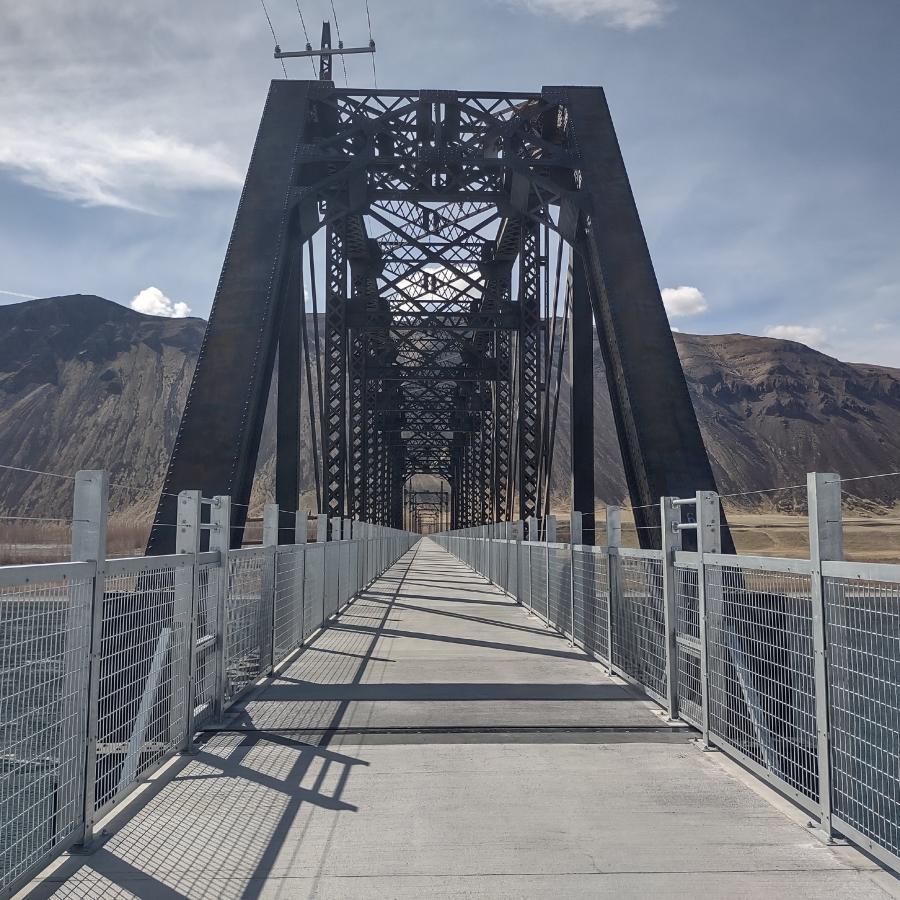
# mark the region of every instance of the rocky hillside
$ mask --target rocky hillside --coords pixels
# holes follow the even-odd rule
[[[0,463],[59,473],[72,473],[80,468],[108,468],[117,487],[111,499],[115,508],[146,514],[160,486],[205,326],[200,319],[166,319],[147,316],[94,296],[74,295],[0,306]],[[721,490],[728,493],[802,482],[807,469],[836,470],[847,476],[900,469],[900,370],[842,362],[793,342],[737,335],[701,336],[675,335]],[[0,470],[0,513],[49,516],[69,513],[71,484],[67,481]],[[624,497],[624,483],[599,355],[597,361],[597,484],[599,495],[615,503]],[[564,392],[560,406],[554,491],[559,507],[566,507],[568,410]],[[854,484],[860,495],[881,505],[892,506],[900,496],[900,479],[884,479]],[[272,427],[266,423],[256,497],[259,502],[272,490]],[[796,494],[748,497],[755,506],[792,508]],[[312,458],[304,459],[304,482],[313,490]]]

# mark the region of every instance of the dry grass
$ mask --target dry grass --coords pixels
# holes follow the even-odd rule
[[[809,558],[808,519],[804,516],[775,513],[751,513],[734,511],[727,513],[736,549],[739,554],[791,558]],[[844,511],[844,555],[847,560],[886,563],[900,563],[900,507],[876,516]],[[622,514],[623,546],[638,547],[638,539],[632,514],[626,510]]]
[[[0,523],[0,565],[14,565],[65,561],[71,558],[71,525],[66,522],[23,522],[8,521]],[[107,553],[110,558],[143,555],[149,533],[150,520],[140,521],[112,518],[109,523],[107,537]]]

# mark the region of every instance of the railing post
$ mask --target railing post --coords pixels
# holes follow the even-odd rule
[[[328,538],[328,518],[327,514],[317,514],[316,542],[327,542]]]
[[[194,674],[196,659],[196,634],[199,591],[199,569],[197,558],[200,551],[201,524],[201,492],[196,490],[179,492],[177,508],[176,553],[180,555],[191,555],[190,578],[186,582],[175,575],[176,593],[175,597],[176,619],[176,634],[181,636],[183,643],[184,663],[183,676],[185,705],[179,749],[183,752],[189,752],[193,747],[193,737],[196,688]]]
[[[276,598],[276,583],[277,549],[279,537],[279,505],[274,503],[264,505],[263,518],[262,546],[271,550],[267,558],[270,564],[263,567],[262,591],[263,608],[267,610],[269,618],[266,629],[267,651],[265,671],[268,675],[274,670],[275,660]]]
[[[664,496],[661,500],[661,534],[663,590],[665,640],[668,715],[671,720],[677,719],[679,715],[678,682],[678,649],[676,641],[676,587],[675,552],[682,549],[682,532],[676,527],[681,521],[680,508],[674,505],[674,498]]]
[[[696,518],[698,565],[698,610],[700,637],[701,730],[704,749],[710,749],[708,650],[707,585],[705,553],[721,553],[721,527],[719,494],[711,491],[697,491],[696,496]]]
[[[296,513],[295,526],[295,543],[299,545],[305,545],[308,540],[308,510],[304,508],[300,508]]]
[[[807,473],[808,513],[810,557],[812,562],[811,581],[812,618],[814,651],[815,701],[820,819],[821,827],[830,839],[832,833],[830,729],[828,691],[828,658],[825,584],[822,573],[822,561],[843,559],[843,537],[840,475],[833,473]]]
[[[583,523],[582,512],[572,510],[570,514],[570,540],[569,544],[570,556],[570,625],[572,646],[575,646],[575,609],[576,605],[575,598],[575,586],[576,546],[583,543],[582,527]]]
[[[229,578],[229,565],[228,552],[230,548],[231,522],[231,497],[219,495],[213,498],[210,511],[210,533],[209,546],[211,551],[219,551],[219,577],[217,581],[216,610],[215,693],[214,721],[220,722],[224,714],[227,671],[227,601]]]
[[[548,515],[538,524],[539,531],[543,532],[544,543],[545,567],[545,595],[546,623],[549,627],[553,627],[553,623],[551,623],[551,598],[550,583],[551,561],[551,550],[549,546],[551,534],[555,540],[556,524],[555,517]]]
[[[619,562],[618,551],[621,545],[621,510],[619,506],[609,505],[606,508],[606,547],[608,586],[607,644],[608,652],[608,670],[612,675],[614,664],[614,626],[615,612],[618,603],[619,571]]]
[[[86,720],[84,724],[84,785],[81,830],[78,842],[82,846],[92,842],[95,809],[100,678],[105,587],[108,508],[108,474],[101,470],[86,470],[77,472],[75,482],[72,533],[72,561],[95,561],[96,567],[91,608],[89,663],[86,690]]]

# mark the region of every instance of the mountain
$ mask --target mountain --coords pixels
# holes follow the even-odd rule
[[[201,319],[169,319],[147,316],[95,296],[71,295],[0,306],[0,464],[70,475],[80,468],[107,468],[115,485],[111,498],[112,509],[143,517],[152,509],[165,469],[205,327]],[[842,362],[795,342],[739,335],[698,336],[674,335],[722,493],[731,493],[802,483],[809,469],[837,471],[846,476],[900,470],[900,370]],[[0,470],[0,514],[68,516],[71,508],[71,481]],[[595,358],[597,494],[612,503],[626,496],[600,355]],[[566,508],[569,407],[564,389],[560,401],[553,489],[554,506]],[[900,478],[853,482],[854,493],[879,506],[893,506],[900,498]],[[273,422],[266,421],[254,505],[270,495],[273,481]],[[744,497],[748,508],[800,508],[802,491]],[[311,453],[302,460],[302,480],[311,498],[314,484]],[[303,440],[310,446],[307,424]]]

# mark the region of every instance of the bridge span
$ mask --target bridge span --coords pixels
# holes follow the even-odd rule
[[[900,895],[894,878],[853,847],[828,843],[802,812],[721,752],[703,752],[697,731],[673,719],[631,680],[610,675],[607,668],[485,578],[427,537],[412,546],[319,633],[227,711],[220,722],[202,725],[193,752],[173,758],[98,826],[91,853],[66,857],[25,887],[22,896],[67,898],[436,897],[780,897],[878,898]]]

